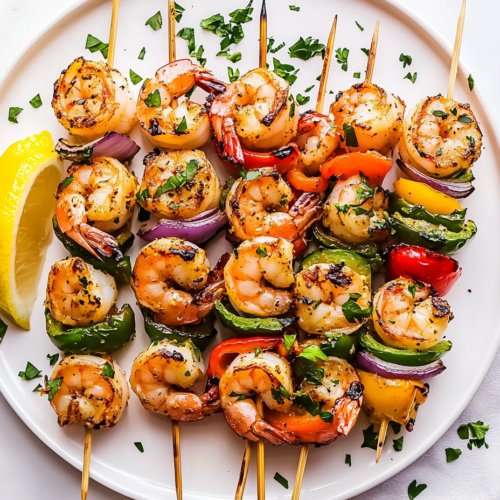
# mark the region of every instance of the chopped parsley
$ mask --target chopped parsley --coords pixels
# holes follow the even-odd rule
[[[411,65],[412,63],[412,57],[408,55],[404,55],[402,52],[399,58],[399,61],[403,62],[403,68],[407,68],[406,67]]]
[[[246,398],[245,394],[232,391],[229,395],[229,397],[236,398],[237,398],[237,402],[238,401],[246,399]]]
[[[450,115],[449,114],[443,111],[439,110],[434,110],[433,113],[434,116],[441,118],[446,118]]]
[[[311,36],[305,39],[301,38],[293,45],[289,49],[289,54],[291,58],[297,58],[305,61],[317,55],[321,55],[325,49],[325,45],[321,44],[318,39],[313,40]]]
[[[266,248],[258,247],[256,251],[257,255],[261,258],[265,258],[269,256],[268,255],[265,249]]]
[[[135,447],[142,453],[144,453],[144,448],[142,443],[140,442],[134,442]]]
[[[258,357],[259,355],[262,351],[263,350],[259,347],[256,347],[254,350],[254,352],[255,356],[253,357]]]
[[[413,500],[428,487],[426,484],[422,484],[418,485],[416,480],[413,480],[408,487],[408,494],[409,500]]]
[[[320,368],[318,369],[312,369],[307,372],[304,378],[304,379],[308,384],[316,386],[322,385],[322,381],[324,377],[324,368]]]
[[[57,353],[53,355],[47,354],[47,358],[49,361],[49,365],[52,366],[58,361],[59,357],[59,353]]]
[[[458,459],[462,453],[463,452],[459,449],[447,448],[445,450],[447,463],[452,462]]]
[[[364,27],[362,27],[356,20],[355,23],[360,30],[360,31],[364,31]]]
[[[192,95],[197,88],[197,87],[195,84],[185,95],[186,99],[190,99]]]
[[[293,65],[287,64],[283,64],[275,58],[273,58],[273,63],[274,67],[273,71],[279,76],[287,81],[291,86],[296,80],[299,69],[295,69]]]
[[[74,178],[73,174],[71,174],[62,181],[62,185],[64,189],[65,188],[71,184],[74,180]]]
[[[191,376],[191,372],[188,370],[187,370],[184,375],[187,377],[190,377]]]
[[[239,256],[239,253],[237,248],[234,248],[233,252],[236,260],[238,260]]]
[[[346,142],[346,146],[351,147],[357,147],[359,146],[354,127],[352,125],[344,123],[343,125],[343,129],[345,137]]]
[[[360,294],[354,293],[349,293],[349,300],[345,302],[342,306],[342,310],[345,317],[349,323],[356,323],[356,320],[360,320],[364,318],[368,318],[371,316],[373,308],[372,307],[362,308],[357,304],[357,300],[360,298]]]
[[[149,188],[145,188],[142,192],[137,192],[136,197],[138,201],[144,202],[150,197]]]
[[[143,60],[144,60],[144,58],[146,51],[145,47],[143,47],[140,52],[139,57],[138,55],[138,59]]]
[[[145,24],[147,27],[148,25],[155,31],[156,31],[162,28],[162,18],[161,13],[159,10],[158,12],[148,19]]]
[[[352,464],[351,461],[351,456],[350,454],[346,454],[345,460],[345,464],[348,464],[350,468]]]
[[[297,391],[294,396],[294,404],[298,405],[302,410],[307,412],[313,416],[319,416],[320,412],[319,404],[313,400],[311,396],[303,392]]]
[[[415,284],[411,283],[408,286],[408,290],[412,296],[412,298],[415,298],[416,290]]]
[[[284,336],[285,348],[288,352],[290,350],[292,346],[295,341],[297,335],[294,334],[292,335],[285,334]]]
[[[90,34],[88,34],[85,47],[87,49],[92,53],[100,51],[104,58],[107,59],[108,53],[109,43],[105,43]]]
[[[246,7],[242,9],[238,9],[234,11],[229,14],[231,22],[235,24],[241,24],[246,23],[252,21],[252,17],[250,17],[254,9],[250,6],[252,6],[253,0],[251,0]]]
[[[285,42],[280,43],[280,44],[275,47],[274,46],[275,41],[273,37],[270,37],[268,40],[267,49],[267,53],[276,53],[284,47],[285,47]]]
[[[174,129],[174,133],[177,135],[182,135],[180,134],[186,133],[187,127],[187,123],[186,116],[183,116],[183,117],[178,125],[176,125]]]
[[[129,72],[130,74],[130,78],[132,83],[135,85],[144,79],[136,73],[135,73],[131,68]]]
[[[262,175],[261,171],[258,169],[253,169],[246,173],[246,179],[249,181],[254,180],[261,177]]]
[[[311,91],[315,86],[315,84],[312,85],[305,89],[305,93],[307,93]]]
[[[336,50],[335,56],[338,63],[341,64],[341,68],[343,71],[347,71],[348,67],[348,63],[349,49],[345,48],[340,48]]]
[[[240,77],[240,73],[239,69],[233,70],[234,69],[228,66],[228,73],[229,81],[232,83],[236,81]]]
[[[180,21],[182,18],[182,14],[185,10],[182,6],[175,2],[174,3],[174,10],[176,15],[175,20],[176,18],[176,22],[180,22]]]
[[[353,75],[354,78],[359,79],[360,79],[361,75],[361,73],[359,72],[355,72]]]
[[[191,160],[186,163],[186,168],[180,172],[177,176],[173,175],[161,186],[157,189],[153,197],[155,199],[159,197],[166,192],[179,188],[186,184],[186,182],[191,181],[195,176],[198,169],[198,164],[197,160]]]
[[[360,50],[367,56],[369,56],[369,51],[370,53],[369,49],[365,48],[361,48]]]
[[[276,472],[274,476],[274,480],[276,481],[287,490],[289,488],[289,484],[287,479],[277,472]]]
[[[279,389],[271,388],[271,394],[274,400],[278,401],[282,401],[284,399],[290,399],[290,394],[285,387],[281,384],[280,384],[278,388]]]
[[[301,94],[297,94],[296,99],[299,104],[299,105],[303,105],[307,104],[310,100],[310,96],[302,96]]]
[[[363,430],[363,434],[364,440],[362,446],[361,444],[361,448],[370,448],[374,450],[377,450],[378,441],[379,433],[374,431],[374,426],[373,424],[368,427],[368,428]]]
[[[484,445],[488,450],[489,446],[485,441],[485,436],[489,429],[489,426],[484,424],[485,423],[481,421],[477,421],[462,425],[458,428],[457,432],[460,438],[464,440],[469,440],[467,447],[471,451],[473,446],[479,449]]]
[[[115,372],[112,366],[109,362],[106,362],[106,363],[103,368],[102,373],[102,375],[110,378],[114,378],[115,374]]]
[[[414,84],[416,82],[417,78],[417,72],[416,72],[412,75],[410,71],[404,78],[404,79],[408,79]]]
[[[451,112],[454,116],[457,116],[457,109],[456,107],[452,109]]]
[[[320,418],[326,423],[333,423],[333,418],[334,416],[331,411],[323,410],[319,413]]]
[[[0,344],[1,344],[4,338],[8,327],[6,323],[0,318]]]
[[[231,55],[227,55],[227,59],[232,62],[235,63],[241,60],[242,56],[240,52],[238,52]]]
[[[38,384],[33,390],[32,392],[34,393],[35,392],[41,392],[42,388],[42,385],[40,384]]]
[[[396,452],[398,452],[402,451],[403,447],[403,442],[404,436],[401,436],[401,437],[395,440],[393,440],[393,447]]]
[[[316,362],[316,358],[320,359],[321,360],[327,360],[327,357],[320,348],[320,347],[316,345],[312,345],[307,347],[299,354],[299,357],[302,357],[307,359],[313,362]]]
[[[11,107],[9,108],[8,119],[9,121],[17,124],[18,122],[17,118],[19,114],[23,111],[23,108],[15,107]]]
[[[32,363],[28,361],[25,370],[18,373],[18,376],[24,380],[28,381],[32,380],[36,378],[40,378],[42,375],[41,376],[42,371],[37,369]]]
[[[193,28],[186,27],[179,30],[179,31],[176,36],[180,37],[188,42],[188,50],[189,54],[191,57],[195,57],[196,53],[196,48],[194,30]]]
[[[300,7],[292,5],[289,6],[290,10],[298,12],[300,11]]]
[[[469,124],[473,122],[473,119],[468,115],[464,113],[465,114],[461,114],[458,118],[458,121],[462,123]]]
[[[62,383],[63,379],[62,377],[54,379],[50,379],[50,380],[46,378],[45,383],[45,391],[48,395],[48,400],[50,401],[54,398]]]
[[[158,89],[155,90],[155,91],[151,93],[144,99],[144,103],[145,103],[147,107],[157,107],[161,106],[161,98],[160,93]]]
[[[468,83],[470,91],[472,91],[474,87],[474,80],[471,74],[470,74],[468,78]]]
[[[34,109],[39,108],[41,105],[42,107],[42,101],[39,93],[33,98],[29,101],[29,103]]]

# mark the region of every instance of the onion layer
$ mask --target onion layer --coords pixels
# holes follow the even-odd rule
[[[366,351],[362,351],[356,354],[357,363],[360,368],[368,372],[374,373],[387,378],[393,378],[411,380],[419,380],[436,376],[443,372],[446,368],[441,360],[436,361],[427,365],[419,366],[404,366],[391,363],[382,360],[371,354]]]
[[[146,224],[141,227],[138,234],[143,240],[150,242],[160,238],[175,237],[184,239],[195,244],[200,244],[208,240],[215,235],[217,231],[227,223],[227,216],[217,208],[204,212],[190,219],[182,220],[176,220],[162,219],[156,222]]]
[[[475,189],[471,182],[461,182],[432,178],[412,166],[397,158],[396,162],[400,169],[414,181],[422,182],[435,189],[447,195],[457,199],[468,197]]]

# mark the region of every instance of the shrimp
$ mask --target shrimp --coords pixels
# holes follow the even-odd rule
[[[101,357],[89,355],[70,355],[61,360],[55,368],[49,381],[46,377],[46,388],[42,390],[42,394],[49,394],[49,399],[52,407],[58,416],[58,422],[61,427],[82,422],[87,428],[98,429],[102,427],[113,427],[120,419],[128,403],[129,397],[129,389],[126,378],[125,373],[114,360],[109,357]]]
[[[211,72],[187,59],[182,59],[165,65],[157,71],[155,77],[148,80],[142,85],[137,103],[139,123],[152,143],[157,147],[173,149],[188,149],[199,148],[208,142],[211,136],[210,121],[205,107],[187,99],[176,108],[174,104],[175,100],[184,95],[196,85],[206,91],[216,95],[224,91],[226,87],[224,83],[216,79]]]
[[[114,278],[89,264],[79,257],[72,257],[55,263],[51,268],[48,279],[45,304],[54,319],[66,325],[77,326],[83,326],[91,324],[96,324],[104,320],[117,300],[118,294]]]
[[[291,396],[293,392],[291,370],[289,363],[286,359],[272,352],[264,351],[259,353],[241,354],[235,358],[220,380],[219,389],[221,404],[226,420],[236,434],[252,441],[265,441],[271,444],[291,444],[295,439],[286,431],[279,431],[267,423],[260,415],[253,400],[248,396],[260,395],[264,404],[267,408],[281,412],[287,412],[291,406]]]
[[[56,215],[60,230],[96,257],[100,254],[120,260],[123,256],[118,246],[116,239],[108,233],[119,229],[127,223],[133,213],[136,203],[137,180],[118,160],[108,157],[96,157],[91,164],[73,164],[68,170],[68,176],[59,185],[56,195]]]
[[[237,164],[244,164],[242,146],[246,149],[254,151],[263,151],[277,149],[289,143],[296,134],[297,125],[299,117],[297,110],[298,106],[290,93],[290,87],[286,81],[271,71],[259,68],[246,73],[238,80],[228,86],[226,91],[213,100],[210,110],[210,116],[215,135],[215,144],[221,158]]]
[[[248,180],[241,178],[234,183],[226,199],[226,212],[231,225],[230,231],[237,239],[246,240],[255,236],[262,236],[281,237],[292,242],[301,238],[305,233],[310,225],[320,218],[322,206],[320,196],[312,193],[304,193],[291,208],[289,205],[294,196],[290,187],[273,166],[251,172],[261,174]]]
[[[353,85],[349,90],[337,94],[335,102],[330,106],[330,113],[334,115],[343,148],[348,152],[375,150],[384,155],[389,156],[397,143],[402,133],[402,125],[405,109],[404,101],[374,84],[362,83]],[[346,140],[346,128],[354,132],[358,146],[353,145],[353,137]]]
[[[131,387],[138,397],[146,410],[169,416],[172,420],[185,421],[191,421],[200,420],[218,410],[220,406],[217,386],[213,386],[202,396],[188,390],[206,374],[204,362],[200,352],[191,341],[179,344],[174,341],[163,340],[152,344],[134,360],[130,378]]]
[[[127,80],[118,70],[110,68],[105,62],[85,60],[82,56],[71,63],[54,84],[54,90],[52,104],[56,117],[63,127],[71,134],[86,140],[91,141],[103,136],[107,132],[115,131],[126,135],[137,121],[135,100],[129,88]]]
[[[150,153],[144,158],[145,169],[140,189],[141,196],[139,202],[144,208],[159,218],[174,219],[190,219],[203,212],[217,207],[221,193],[221,187],[220,182],[211,164],[203,152],[199,150],[187,150],[164,152],[160,154]],[[172,184],[174,179],[181,180],[186,183],[180,183]]]
[[[161,238],[144,247],[139,253],[135,263],[132,284],[138,303],[154,312],[156,321],[173,326],[195,323],[199,321],[211,311],[214,302],[203,300],[203,288],[209,279],[210,265],[204,250],[189,242],[178,238]],[[192,295],[197,290],[198,294]]]
[[[435,289],[430,285],[422,283],[412,279],[402,277],[385,284],[376,294],[374,299],[373,322],[377,333],[386,344],[397,348],[422,350],[431,348],[438,343],[444,334],[449,323],[454,317],[447,301],[437,296]]]
[[[426,98],[409,111],[403,123],[403,134],[399,141],[399,151],[403,161],[412,165],[421,171],[435,177],[448,177],[460,171],[470,169],[481,155],[482,141],[482,133],[469,104],[462,104],[439,95]]]
[[[335,151],[339,145],[339,135],[332,115],[326,116],[320,113],[313,111],[309,111],[301,115],[298,124],[297,137],[296,142],[301,152],[299,160],[300,171],[309,176],[319,175],[319,168]]]
[[[333,331],[351,334],[360,328],[366,321],[369,312],[371,293],[366,279],[344,264],[322,264],[313,265],[297,274],[295,278],[295,284],[293,288],[294,312],[299,318],[299,326],[309,334],[322,334]],[[355,302],[366,313],[363,319],[352,318],[348,319],[345,315],[343,306],[350,300]]]
[[[267,237],[256,237],[242,243],[232,254],[224,270],[224,275],[228,297],[233,306],[240,311],[262,317],[277,316],[285,313],[290,309],[292,302],[292,294],[288,289],[294,282],[294,278],[292,266],[293,260],[293,245],[284,239]]]
[[[329,444],[338,438],[347,436],[354,426],[360,413],[363,401],[363,386],[354,368],[345,360],[334,357],[328,357],[325,361],[318,360],[316,373],[322,373],[319,383],[314,385],[303,380],[295,394],[294,405],[285,413],[266,409],[264,415],[269,424],[281,431],[287,431],[296,437],[299,443],[313,443],[323,445]],[[304,396],[309,396],[318,406],[322,412],[326,411],[333,414],[333,418],[331,422],[326,421],[324,414],[312,416],[309,412],[303,410],[298,404]],[[308,342],[299,347],[305,348],[309,345],[315,345],[315,342]]]
[[[389,229],[384,216],[384,212],[388,207],[390,193],[379,186],[371,186],[368,179],[361,174],[354,175],[343,181],[338,181],[325,204],[322,221],[323,225],[331,230],[335,236],[349,243],[361,243],[383,241],[389,234]]]

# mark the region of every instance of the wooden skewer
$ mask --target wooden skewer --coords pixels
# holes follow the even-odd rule
[[[258,500],[265,500],[265,473],[264,450],[264,441],[260,440],[257,443],[257,496]],[[256,399],[256,406],[258,411],[262,416],[263,412],[263,403],[260,394]]]
[[[388,425],[390,420],[388,418],[384,418],[381,423],[378,439],[376,457],[376,463],[378,463],[384,446],[387,433],[388,429]]]
[[[172,432],[173,448],[174,460],[175,480],[177,499],[182,500],[182,480],[181,461],[180,438],[179,426],[179,422],[175,420],[172,420]]]
[[[459,17],[456,36],[455,41],[453,54],[450,71],[449,82],[447,94],[447,99],[453,99],[456,80],[458,69],[459,59],[465,18],[466,8],[466,0],[463,0],[461,12]]]
[[[235,496],[235,500],[242,500],[245,488],[247,477],[252,448],[253,441],[247,440],[245,448],[239,476],[237,488]]]
[[[168,34],[169,42],[168,40],[169,50],[169,63],[175,62],[176,58],[176,49],[175,20],[176,13],[174,0],[169,0],[168,30]],[[173,99],[170,105],[172,109],[176,109],[178,104],[177,99]]]
[[[377,49],[379,35],[379,31],[380,21],[377,21],[375,29],[372,40],[369,54],[368,59],[367,69],[365,79],[365,84],[371,84],[373,75],[374,68]]]
[[[260,37],[259,60],[259,67],[266,70],[267,50],[267,16],[266,5],[265,0],[263,0],[262,5],[260,17]]]
[[[120,0],[113,0],[112,14],[110,31],[108,51],[108,56],[107,60],[109,68],[113,68],[114,64],[115,51],[116,43],[117,32],[118,22],[118,16],[119,12]]]
[[[332,56],[336,34],[337,22],[337,15],[335,15],[325,51],[325,55],[318,94],[316,109],[317,112],[322,113],[323,108]],[[301,448],[292,497],[292,500],[299,500],[300,496],[302,483],[308,455],[309,444],[303,444]]]
[[[325,51],[325,55],[322,72],[319,88],[316,109],[317,112],[322,113],[328,78],[331,62],[336,33],[337,23],[337,16],[336,14],[332,25],[327,44]]]
[[[82,471],[81,494],[81,500],[86,500],[87,499],[89,484],[89,473],[91,453],[92,429],[88,427],[85,427],[84,459]]]

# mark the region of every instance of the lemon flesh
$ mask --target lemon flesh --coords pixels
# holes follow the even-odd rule
[[[63,165],[55,151],[50,132],[45,131],[40,134],[31,136],[10,146],[0,158],[0,308],[16,323],[24,329],[30,329],[30,319],[46,251],[52,238],[51,219],[55,210],[54,194],[62,176]]]

